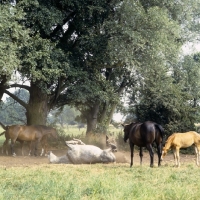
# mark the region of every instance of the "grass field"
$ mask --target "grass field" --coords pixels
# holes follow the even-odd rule
[[[121,163],[111,164],[79,165],[52,164],[28,165],[27,163],[23,166],[14,166],[6,167],[2,163],[0,166],[0,180],[1,184],[0,191],[0,200],[8,200],[12,199],[27,200],[44,200],[48,199],[55,200],[63,200],[67,199],[72,200],[85,200],[89,199],[96,200],[130,200],[158,200],[198,200],[200,196],[200,181],[198,180],[200,176],[200,171],[198,167],[192,162],[185,163],[179,168],[175,168],[170,165],[165,165],[160,167],[150,168],[149,163],[145,163],[141,167],[138,163],[132,168],[129,167],[129,163],[119,164]],[[72,127],[68,127],[65,133],[74,136],[84,135],[85,130]],[[111,128],[110,134],[119,134],[122,129],[117,129]],[[0,136],[0,144],[5,140],[4,136]],[[127,143],[127,149],[129,150]]]
[[[2,166],[0,170],[1,187],[0,188],[0,199],[15,199],[34,200],[49,199],[53,200],[62,199],[67,199],[72,200],[77,199],[83,200],[87,199],[102,200],[126,200],[153,200],[157,199],[162,200],[198,200],[200,196],[200,181],[198,180],[200,176],[200,169],[193,164],[188,164],[179,168],[175,168],[166,166],[151,168],[147,165],[143,166],[134,166],[133,168],[129,168],[129,164],[115,164],[75,165],[66,165],[62,164],[54,165],[50,164],[46,165],[31,167],[15,167],[6,169]]]

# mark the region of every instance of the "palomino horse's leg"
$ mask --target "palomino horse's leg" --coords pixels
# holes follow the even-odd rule
[[[180,161],[179,148],[176,148],[176,152],[177,156],[178,167],[180,167]]]
[[[142,165],[143,152],[143,148],[141,146],[140,149],[140,155],[139,153],[140,157],[140,165]]]
[[[134,149],[134,144],[130,142],[131,156],[131,162],[130,167],[132,167],[133,163]]]
[[[174,160],[175,164],[174,166],[176,167],[177,166],[177,162],[176,149],[173,149]]]
[[[180,159],[179,152],[179,148],[175,147],[177,148],[173,149],[174,156],[175,162],[175,166],[180,167]]]
[[[195,149],[196,159],[196,163],[198,167],[199,165],[199,161],[200,151],[200,147],[196,146],[195,145]]]
[[[146,147],[149,152],[150,156],[150,167],[153,167],[154,161],[154,154],[153,149],[151,144],[148,144]]]

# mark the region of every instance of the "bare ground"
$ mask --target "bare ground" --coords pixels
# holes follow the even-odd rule
[[[27,167],[46,164],[49,164],[49,161],[47,157],[43,156],[28,156],[28,149],[24,148],[24,152],[25,156],[21,156],[21,151],[19,147],[17,148],[16,146],[15,150],[17,155],[18,156],[14,157],[9,154],[7,157],[6,155],[1,153],[2,149],[0,147],[0,166],[3,167],[9,168],[10,167],[17,167],[22,166]],[[115,153],[114,153],[116,157],[116,163],[130,163],[130,152],[128,151],[120,151]],[[195,155],[182,154],[180,155],[181,163],[181,164],[194,163],[195,165]],[[162,163],[162,165],[169,165],[173,166],[174,164],[173,154],[168,154]],[[58,156],[62,156],[66,154],[67,148],[60,149],[51,147],[51,150],[54,154]],[[144,153],[143,160],[143,164],[145,165],[149,165],[150,161],[149,153],[146,150]],[[140,164],[140,160],[139,153],[136,151],[134,155],[134,165],[138,165]],[[155,152],[154,161],[154,165],[157,166],[158,158],[157,160],[157,155]],[[37,152],[40,152],[40,148],[39,151]]]

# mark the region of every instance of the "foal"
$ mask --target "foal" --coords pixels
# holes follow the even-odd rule
[[[180,133],[175,133],[170,136],[169,137],[166,142],[165,146],[163,147],[161,159],[162,160],[169,150],[172,149],[173,151],[175,163],[175,166],[180,167],[180,159],[179,152],[180,148],[186,148],[194,144],[195,147],[196,161],[197,166],[199,166],[200,147],[200,136],[197,132],[193,131],[188,131],[190,132]]]

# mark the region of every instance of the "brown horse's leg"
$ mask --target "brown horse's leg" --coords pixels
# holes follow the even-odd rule
[[[35,144],[34,141],[30,141],[29,144],[29,154],[27,155],[31,156],[32,152],[32,144],[36,145]]]
[[[143,148],[141,146],[140,149],[140,155],[139,153],[140,157],[140,165],[142,165],[143,152]]]
[[[44,153],[45,144],[43,143],[45,143],[44,140],[45,139],[41,140],[41,144],[42,148],[40,156],[42,156]]]
[[[47,138],[48,137],[44,136],[41,141],[42,150],[40,155],[41,157],[44,153],[46,156],[47,142]]]
[[[45,141],[44,144],[44,156],[48,156],[47,153],[47,141]]]
[[[146,147],[149,152],[150,156],[150,167],[153,167],[154,163],[154,154],[153,149],[151,144],[148,144]]]
[[[2,155],[4,153],[4,149],[6,149],[5,152],[6,150],[6,155],[8,155],[8,145],[9,139],[6,139],[3,144],[2,149]]]
[[[37,156],[37,152],[39,143],[41,139],[42,138],[40,138],[36,140],[35,143],[35,150],[34,155]]]
[[[19,141],[21,145],[21,149],[22,155],[23,157],[24,155],[23,149],[24,141]]]
[[[134,144],[130,142],[131,156],[131,162],[130,167],[132,167],[133,163],[134,149]]]
[[[11,148],[11,154],[14,156],[16,156],[16,154],[14,150],[14,145],[16,140],[12,140],[11,138],[11,146],[10,144]]]

